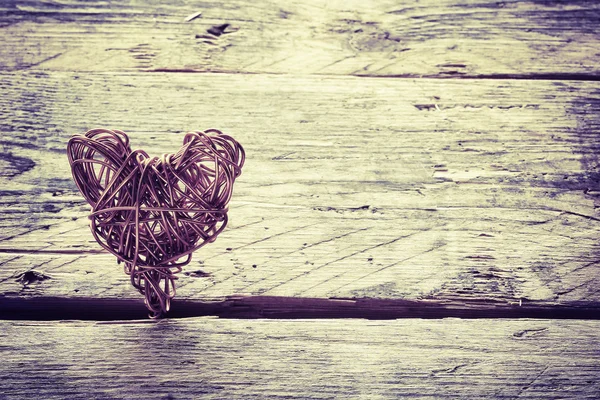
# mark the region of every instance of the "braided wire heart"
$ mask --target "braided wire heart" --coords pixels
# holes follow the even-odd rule
[[[125,272],[130,276],[132,285],[144,295],[145,303],[153,318],[163,317],[169,310],[171,301],[175,294],[175,274],[191,261],[192,253],[206,244],[214,241],[227,225],[227,205],[231,197],[235,179],[240,175],[245,158],[244,150],[236,140],[215,129],[187,133],[179,152],[151,158],[144,150],[131,150],[128,136],[120,130],[93,129],[83,134],[73,135],[66,146],[74,180],[81,193],[91,206],[90,225],[93,236],[102,247],[117,257],[118,263],[123,262]]]

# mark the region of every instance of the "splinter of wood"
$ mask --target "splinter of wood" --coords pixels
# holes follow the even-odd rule
[[[182,146],[177,153],[150,158],[144,150],[131,150],[128,136],[120,130],[94,129],[82,135],[77,133],[68,141],[67,152],[75,183],[92,208],[90,216],[92,234],[101,246],[116,256],[119,263],[123,262],[125,271],[131,278],[132,285],[145,296],[145,303],[154,318],[160,318],[169,311],[171,299],[175,296],[175,274],[191,261],[192,253],[209,242],[213,242],[227,225],[227,206],[232,194],[234,181],[240,174],[245,158],[244,149],[235,139],[214,129],[186,134]]]

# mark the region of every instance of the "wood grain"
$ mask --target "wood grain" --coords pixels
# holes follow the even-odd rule
[[[4,73],[0,77],[3,93],[0,108],[11,109],[2,122],[3,170],[0,257],[0,292],[10,296],[91,297],[137,298],[120,267],[92,241],[85,216],[88,209],[72,182],[64,149],[70,134],[100,125],[128,131],[134,145],[157,155],[178,149],[184,131],[217,127],[237,138],[246,148],[248,161],[235,189],[230,211],[231,224],[215,243],[199,251],[180,278],[178,298],[217,299],[234,294],[312,297],[489,300],[511,303],[530,300],[559,304],[598,302],[598,161],[598,82],[498,80],[398,80],[349,77],[300,77],[265,75],[159,73],[87,74],[27,72]],[[49,279],[23,280],[22,274],[34,269]]]
[[[544,320],[418,320],[380,321],[350,320],[302,321],[228,320],[203,318],[152,322],[98,324],[72,321],[48,323],[34,322],[0,322],[0,339],[3,361],[0,365],[0,391],[6,399],[90,399],[187,399],[191,398],[224,399],[294,399],[373,398],[476,399],[486,398],[509,399],[596,399],[600,394],[598,321],[571,322]]]
[[[183,71],[285,74],[289,73],[339,75],[423,77],[503,77],[571,79],[599,79],[600,45],[597,34],[600,5],[593,1],[481,1],[431,0],[415,2],[340,0],[324,2],[316,0],[272,1],[250,2],[246,0],[193,2],[180,0],[139,2],[72,1],[49,2],[13,0],[0,3],[0,68],[5,70],[120,71]]]
[[[0,372],[0,399],[180,399],[184,398],[245,399],[415,398],[600,399],[598,325],[600,316],[599,245],[600,143],[599,4],[595,2],[421,0],[413,2],[339,0],[195,2],[181,0],[138,2],[8,0],[0,3]],[[127,131],[134,145],[157,155],[177,149],[185,131],[217,127],[232,135],[245,146],[249,158],[231,201],[230,224],[216,242],[202,249],[180,276],[172,318],[158,322],[143,320],[147,312],[115,260],[93,243],[86,218],[88,210],[72,181],[64,148],[69,136],[99,125]],[[201,314],[243,319],[184,318]]]

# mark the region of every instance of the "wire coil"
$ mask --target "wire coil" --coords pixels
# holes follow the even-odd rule
[[[191,261],[192,252],[215,240],[227,225],[227,206],[232,194],[234,181],[240,175],[245,159],[245,153],[241,145],[233,138],[215,129],[187,133],[179,152],[151,158],[144,150],[131,150],[128,136],[120,130],[94,129],[82,134],[76,134],[68,141],[67,152],[75,183],[92,208],[89,218],[92,234],[101,246],[116,256],[119,263],[123,262],[125,271],[131,278],[132,285],[145,296],[145,303],[154,318],[162,317],[169,311],[171,299],[175,296],[175,274]]]

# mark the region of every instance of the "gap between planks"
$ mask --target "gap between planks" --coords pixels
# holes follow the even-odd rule
[[[417,300],[365,298],[361,299],[280,297],[281,296],[230,296],[224,299],[212,301],[188,300],[176,300],[172,303],[168,318],[184,318],[206,316],[214,316],[222,318],[253,319],[324,319],[357,318],[376,320],[383,320],[407,318],[439,319],[445,318],[479,319],[500,318],[567,319],[600,320],[600,306],[596,304],[551,304],[533,301],[510,303],[483,299],[479,300]],[[0,296],[0,320],[90,320],[95,321],[132,320],[145,318],[147,312],[141,300],[96,298],[24,297]]]
[[[600,81],[600,75],[596,73],[537,73],[518,74],[493,73],[491,74],[447,74],[443,73],[429,74],[417,74],[413,73],[390,75],[380,75],[364,73],[356,73],[348,74],[347,76],[358,78],[395,79],[405,79],[409,80],[418,79],[434,79],[447,80],[451,79],[462,80],[520,80],[543,81],[573,81],[596,82]],[[184,68],[156,68],[141,70],[139,72],[148,73],[185,74],[205,74],[209,75],[213,74],[226,75],[271,75],[297,77],[307,76],[304,74],[299,74],[284,72],[255,72],[228,70],[217,71],[208,69]],[[341,75],[326,73],[314,73],[309,75],[327,78],[333,78],[338,77]]]

